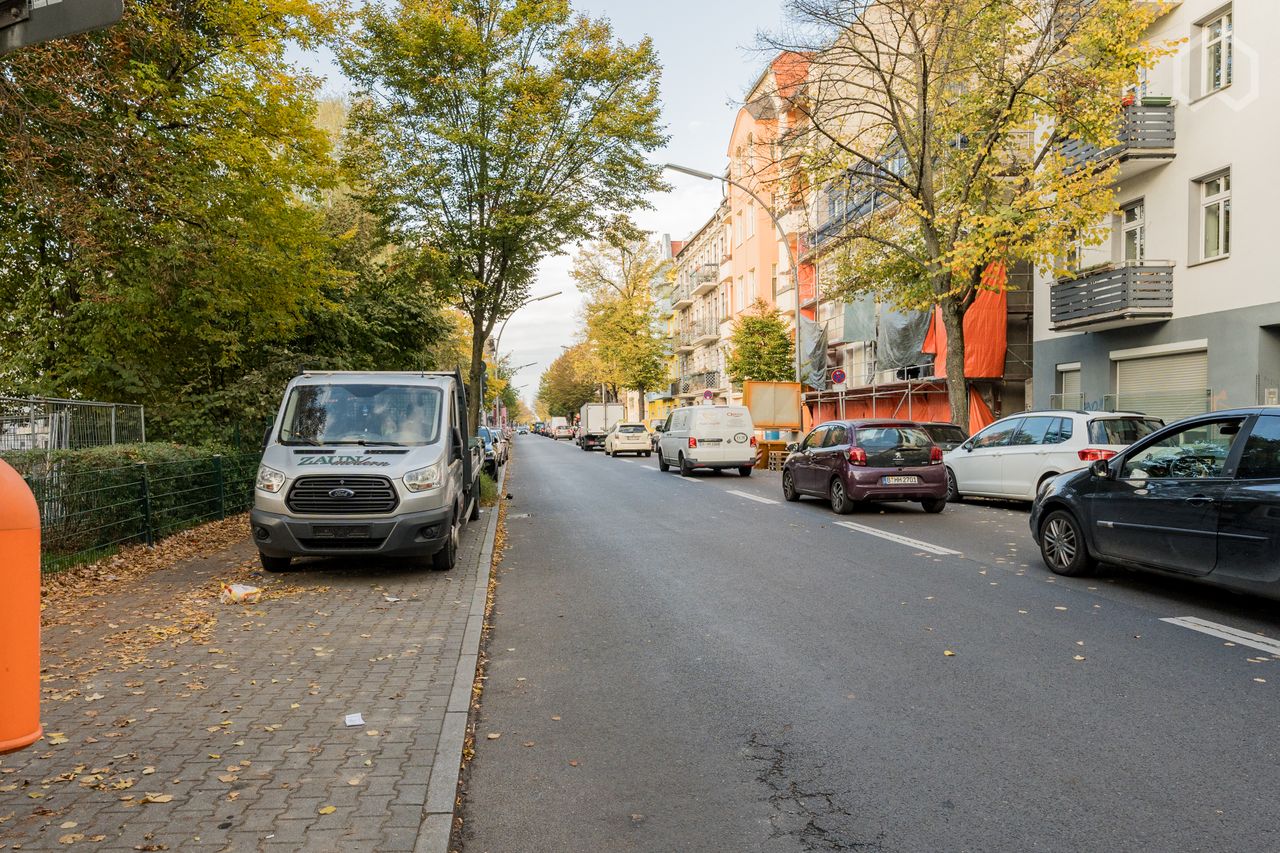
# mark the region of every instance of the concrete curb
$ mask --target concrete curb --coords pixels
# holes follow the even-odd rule
[[[499,517],[505,494],[506,465],[497,483],[498,503],[493,507],[484,535],[476,581],[461,648],[443,724],[429,777],[423,815],[414,849],[415,853],[448,853],[459,775],[463,754],[472,688],[475,680],[479,649],[484,625],[484,615]]]

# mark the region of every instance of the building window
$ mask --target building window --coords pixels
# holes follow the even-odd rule
[[[1230,171],[1200,180],[1200,226],[1202,238],[1202,260],[1208,260],[1229,255],[1231,238],[1231,178]]]
[[[738,312],[742,311],[744,304],[744,279],[739,277],[735,291],[735,311]]]
[[[755,235],[756,220],[754,204],[753,202],[748,204],[747,211],[747,222],[746,226],[747,230],[747,236],[750,237]]]
[[[1232,13],[1228,10],[1223,14],[1201,25],[1204,48],[1204,94],[1210,94],[1231,85],[1233,68],[1233,34]]]
[[[778,295],[778,266],[776,263],[772,265],[771,274],[771,298],[775,303]]]
[[[1133,263],[1141,263],[1145,257],[1145,205],[1143,199],[1122,207],[1123,245],[1123,261]]]
[[[746,301],[748,305],[754,304],[757,297],[757,293],[756,274],[754,269],[748,271],[747,276]]]

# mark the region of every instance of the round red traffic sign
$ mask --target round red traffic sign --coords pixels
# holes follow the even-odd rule
[[[841,369],[837,369],[833,371],[831,378],[833,383],[838,384],[843,383],[846,379],[846,373]]]
[[[714,395],[713,391],[709,389],[704,391],[703,396],[705,400],[709,400],[713,399]]]

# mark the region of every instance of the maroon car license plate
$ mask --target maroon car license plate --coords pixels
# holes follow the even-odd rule
[[[884,476],[881,481],[883,485],[918,485],[920,481],[918,476],[910,475],[892,475],[888,476]]]

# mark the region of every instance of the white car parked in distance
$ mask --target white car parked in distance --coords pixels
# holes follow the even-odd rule
[[[1066,411],[1020,412],[991,424],[945,455],[950,501],[957,501],[967,495],[1033,501],[1043,485],[1057,475],[1087,466],[1097,460],[1110,458],[1129,445],[1163,426],[1163,420],[1138,413]]]
[[[698,405],[677,409],[669,415],[659,442],[659,468],[664,472],[676,465],[683,476],[689,476],[695,468],[736,469],[741,476],[750,476],[757,457],[757,445],[751,416],[746,406]]]
[[[647,457],[651,455],[652,447],[649,434],[643,423],[618,422],[606,433],[603,446],[604,452],[611,457],[616,457],[621,453],[634,453],[638,455],[642,454]]]

